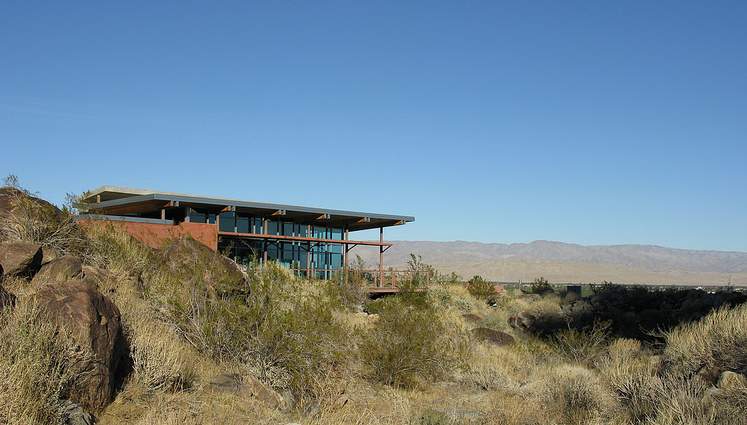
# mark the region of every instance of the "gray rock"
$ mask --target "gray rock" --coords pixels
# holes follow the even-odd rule
[[[747,378],[743,375],[735,372],[729,371],[724,371],[720,376],[718,380],[718,388],[724,390],[736,389],[741,388],[747,388]]]
[[[65,425],[94,425],[96,422],[95,418],[92,414],[85,412],[81,406],[76,403],[66,399],[63,406],[65,421]]]

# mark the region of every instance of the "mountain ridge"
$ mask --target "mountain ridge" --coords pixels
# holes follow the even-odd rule
[[[432,264],[439,270],[465,275],[482,274],[487,278],[510,281],[525,280],[540,276],[549,276],[568,281],[592,281],[611,280],[623,283],[671,283],[696,284],[700,283],[747,284],[747,252],[671,248],[659,245],[633,244],[601,245],[587,245],[545,240],[523,243],[488,243],[468,241],[391,241],[394,245],[385,253],[385,266],[401,267],[405,265],[410,253],[422,256],[424,262]],[[360,255],[369,264],[378,264],[378,251],[355,248],[351,253]]]

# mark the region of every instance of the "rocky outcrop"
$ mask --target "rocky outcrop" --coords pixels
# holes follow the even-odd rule
[[[81,377],[69,395],[70,400],[81,405],[88,411],[98,412],[111,401],[115,384],[127,356],[127,351],[120,325],[120,314],[116,306],[96,289],[94,285],[81,281],[68,281],[60,283],[50,283],[41,287],[35,295],[36,300],[44,309],[49,318],[68,331],[77,344],[84,350],[91,354],[90,358],[75,366]]]
[[[513,344],[515,342],[514,337],[507,333],[489,328],[483,327],[479,327],[471,330],[470,332],[474,338],[481,341],[490,343],[497,346],[505,346]]]
[[[160,252],[159,268],[181,282],[178,288],[163,288],[172,291],[180,292],[179,297],[191,297],[193,292],[197,291],[205,294],[211,298],[221,298],[244,295],[248,294],[248,287],[244,276],[235,263],[190,237],[184,237],[173,241]]]
[[[6,276],[15,276],[29,278],[33,276],[41,266],[43,256],[41,246],[38,244],[22,241],[9,241],[0,243],[0,266]]]
[[[64,256],[53,260],[43,265],[33,279],[31,284],[42,284],[46,282],[64,282],[69,280],[78,279],[83,276],[83,269],[82,262],[79,258],[70,256]]]

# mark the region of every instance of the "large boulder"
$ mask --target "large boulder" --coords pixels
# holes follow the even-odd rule
[[[70,400],[81,405],[88,411],[98,412],[111,401],[115,384],[120,378],[128,354],[121,327],[120,313],[115,305],[90,283],[75,280],[57,284],[48,284],[41,287],[35,295],[36,300],[54,322],[71,333],[72,338],[82,349],[91,354],[88,359],[75,365],[80,377],[69,395]]]
[[[51,212],[57,215],[62,213],[60,209],[47,201],[33,196],[26,192],[12,187],[0,187],[0,216],[13,213],[14,209],[18,207],[18,200],[27,200],[33,203],[35,207]]]
[[[187,236],[172,241],[161,250],[159,258],[159,268],[178,282],[177,287],[161,288],[191,298],[195,291],[205,294],[212,298],[222,298],[240,295],[248,293],[248,286],[245,278],[234,262],[222,255],[213,251],[203,244]]]
[[[78,279],[83,276],[83,267],[82,262],[79,258],[71,256],[64,256],[43,264],[32,280],[32,284],[42,284],[46,282],[64,282],[69,280]]]
[[[23,241],[9,241],[0,243],[0,265],[5,276],[31,277],[40,269],[43,256],[41,245]]]

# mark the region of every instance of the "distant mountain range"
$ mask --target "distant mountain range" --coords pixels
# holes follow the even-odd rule
[[[490,279],[505,282],[530,281],[541,275],[552,282],[600,282],[605,280],[620,283],[659,284],[725,284],[747,285],[747,252],[712,251],[679,249],[650,245],[602,245],[588,246],[550,241],[539,241],[509,244],[469,242],[393,241],[394,245],[385,252],[385,266],[399,268],[405,265],[410,253],[422,256],[424,262],[431,264],[443,272],[455,272],[466,278],[478,274]],[[350,252],[354,255],[358,254],[371,266],[378,264],[378,250],[358,246]]]

